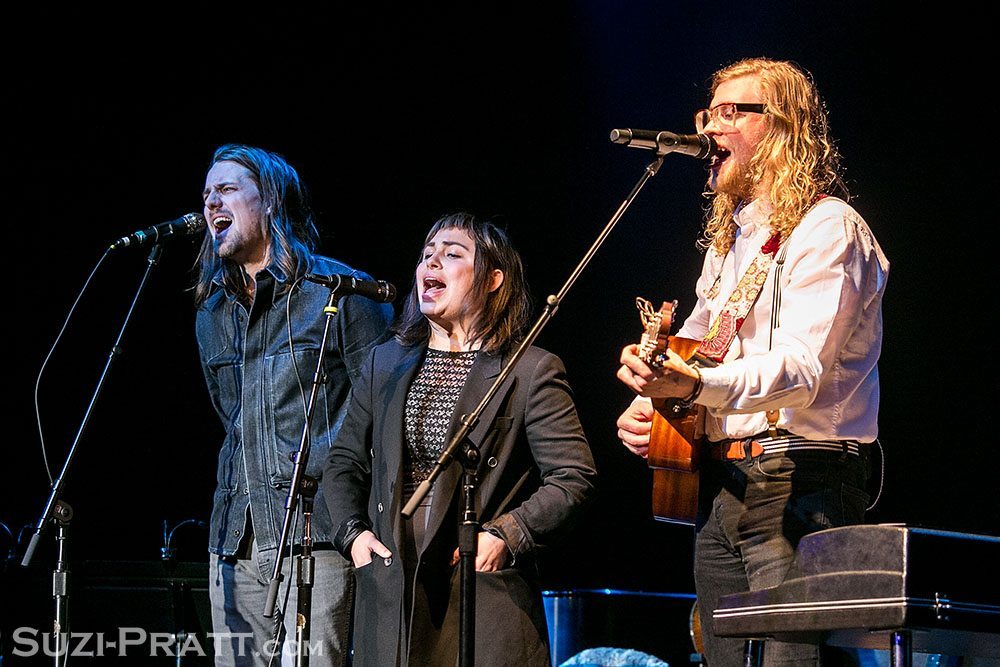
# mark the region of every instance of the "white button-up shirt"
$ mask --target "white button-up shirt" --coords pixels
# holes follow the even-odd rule
[[[863,219],[849,204],[830,196],[821,200],[808,212],[786,242],[787,252],[781,275],[779,325],[770,332],[776,261],[771,267],[758,299],[719,367],[702,369],[703,387],[697,402],[708,407],[707,437],[711,440],[747,437],[767,430],[766,410],[780,409],[778,427],[807,438],[870,441],[876,439],[879,387],[877,367],[882,335],[881,302],[890,265]],[[771,208],[758,199],[736,212],[737,236],[733,246],[724,257],[709,249],[696,288],[699,300],[677,335],[697,339],[703,338],[748,266],[772,233],[767,223]],[[718,278],[718,288],[709,296]]]

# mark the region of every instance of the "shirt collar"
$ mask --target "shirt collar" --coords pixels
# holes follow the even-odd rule
[[[264,277],[264,274],[269,274],[273,279],[276,285],[288,282],[288,278],[285,272],[279,265],[272,263],[260,272],[259,271],[258,276]],[[237,296],[226,290],[223,280],[223,269],[221,265],[212,278],[212,282],[219,287],[230,301],[236,300]],[[282,290],[276,288],[271,292],[272,296],[272,303],[277,300]],[[258,279],[258,288],[262,281]]]
[[[272,263],[260,272],[263,273],[269,273],[277,283],[283,283],[288,281],[288,277],[284,271],[279,265]],[[224,272],[221,264],[212,278],[212,282],[220,287],[224,286],[223,279]]]
[[[761,198],[757,198],[749,202],[742,202],[737,208],[733,215],[734,220],[739,229],[739,235],[744,237],[750,235],[757,229],[767,222],[773,212],[773,208],[768,202]]]

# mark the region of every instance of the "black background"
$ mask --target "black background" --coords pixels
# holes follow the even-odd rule
[[[795,61],[813,73],[826,102],[855,201],[893,264],[884,306],[880,425],[887,460],[882,497],[870,520],[997,534],[1000,514],[993,477],[992,293],[985,277],[993,223],[990,130],[997,114],[979,93],[991,80],[973,35],[979,21],[953,2],[944,10],[887,10],[863,2],[707,4],[590,1],[541,5],[307,11],[208,6],[196,12],[150,8],[142,19],[73,10],[12,22],[7,65],[13,74],[6,139],[11,142],[6,255],[9,276],[7,422],[0,518],[14,532],[38,519],[49,489],[33,414],[33,389],[38,370],[77,292],[108,242],[121,235],[196,210],[212,150],[233,140],[283,153],[309,185],[324,232],[324,252],[407,289],[425,231],[440,214],[460,209],[495,217],[507,227],[525,259],[536,304],[557,290],[637,179],[650,156],[608,142],[612,127],[633,127],[690,132],[692,111],[705,105],[711,72],[741,57],[762,55]],[[686,157],[672,155],[610,237],[538,342],[565,360],[601,475],[600,494],[567,541],[544,559],[547,586],[690,591],[692,531],[649,518],[649,470],[618,443],[613,422],[631,396],[614,378],[620,348],[640,334],[633,297],[676,298],[687,311],[702,258],[693,245],[701,225],[704,166]],[[208,517],[221,432],[197,365],[191,292],[194,244],[170,245],[145,294],[70,470],[65,497],[72,505],[75,559],[158,559],[163,522]],[[114,255],[100,268],[43,377],[39,397],[49,463],[58,472],[145,264],[144,252]],[[206,531],[188,526],[176,538],[182,560],[205,560]],[[31,567],[51,570],[55,550],[49,533]]]

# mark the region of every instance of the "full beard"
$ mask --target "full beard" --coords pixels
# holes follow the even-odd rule
[[[753,198],[755,188],[746,166],[735,164],[724,164],[718,172],[711,171],[709,175],[708,187],[712,192],[729,196],[737,199],[749,201]]]
[[[217,256],[221,259],[241,264],[245,263],[249,258],[244,244],[237,234],[231,229],[226,237],[220,240],[216,238],[215,245],[215,249]]]
[[[229,260],[233,259],[233,255],[237,253],[238,249],[238,244],[233,243],[233,239],[226,238],[221,240],[215,239],[215,251],[219,258]]]

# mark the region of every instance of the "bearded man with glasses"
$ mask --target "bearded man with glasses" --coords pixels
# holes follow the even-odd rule
[[[692,364],[670,351],[660,363],[646,364],[635,344],[624,348],[618,378],[638,395],[618,420],[619,438],[634,454],[647,456],[653,413],[650,398],[671,398],[705,407],[705,443],[702,447],[695,549],[695,579],[707,661],[713,667],[742,664],[743,640],[716,637],[712,632],[712,613],[722,595],[779,586],[788,572],[798,541],[809,532],[862,521],[868,503],[869,449],[876,439],[879,386],[877,367],[882,335],[881,302],[890,265],[863,218],[847,202],[847,193],[839,174],[839,155],[828,137],[826,112],[809,75],[791,63],[753,58],[736,63],[714,74],[710,106],[694,116],[697,130],[714,138],[718,148],[708,167],[711,202],[701,243],[707,254],[696,288],[697,303],[676,335],[702,341]],[[817,664],[818,646],[769,641],[763,655],[769,664]]]

